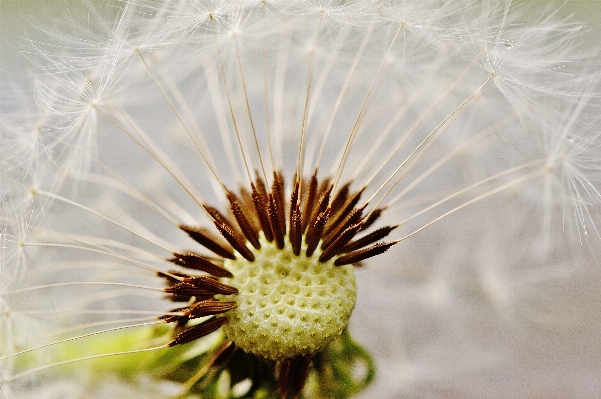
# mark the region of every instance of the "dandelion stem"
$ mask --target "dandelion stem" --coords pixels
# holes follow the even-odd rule
[[[419,212],[406,219],[399,223],[399,225],[402,225],[448,201],[474,189],[487,183],[505,176],[518,171],[536,166],[542,164],[545,160],[538,160],[532,162],[514,167],[489,177],[467,187],[461,190],[459,190],[439,201],[423,209]]]
[[[32,246],[49,247],[66,248],[82,250],[90,252],[109,256],[124,260],[151,271],[164,274],[169,276],[179,281],[183,281],[183,278],[161,270],[157,268],[153,267],[142,262],[137,261],[120,254],[108,251],[104,251],[92,248],[87,247],[68,244],[52,243],[23,243],[23,246]]]
[[[405,159],[366,202],[366,203],[370,203],[392,179],[423,146],[452,118],[485,86],[494,77],[492,75],[482,84],[456,108],[427,135]],[[381,199],[375,207],[376,208],[383,199]]]
[[[253,137],[263,177],[267,182],[267,177],[263,160],[261,154],[260,148],[256,131],[253,120],[248,96],[247,89],[242,62],[239,46],[236,40],[235,46],[239,71],[244,95],[246,108],[248,115],[251,127]]]
[[[132,328],[144,326],[155,325],[165,323],[162,321],[153,321],[155,322],[141,323],[132,325],[116,327],[109,329],[94,332],[82,335],[61,340],[31,348],[18,352],[0,357],[0,360],[12,357],[17,356],[37,350],[53,346],[59,344],[73,341],[109,332],[122,330]]]
[[[52,368],[64,365],[81,361],[97,359],[112,356],[124,355],[138,353],[148,352],[168,348],[167,344],[159,346],[145,349],[115,352],[96,355],[89,356],[57,362],[25,371],[6,378],[3,378],[2,382],[11,382],[24,377],[28,375]]]
[[[49,335],[53,336],[60,335],[73,331],[82,330],[89,328],[96,327],[113,324],[130,323],[134,322],[136,323],[144,321],[150,321],[152,320],[156,322],[157,318],[161,316],[177,316],[182,315],[182,313],[174,312],[163,313],[151,312],[142,312],[135,310],[133,311],[127,312],[128,314],[135,313],[147,313],[154,314],[154,317],[143,317],[125,319],[107,320],[78,325],[73,327],[50,331]],[[112,312],[106,312],[106,314],[112,314]],[[63,311],[61,309],[61,314]]]
[[[183,178],[184,174],[180,171],[172,164],[167,164],[168,157],[158,149],[158,148],[142,130],[123,112],[119,109],[116,109],[117,113],[139,134],[144,141],[144,143],[142,142],[123,126],[103,111],[98,108],[98,112],[106,118],[111,123],[121,130],[162,166],[202,209],[205,208],[200,196],[196,193],[192,192],[192,185],[184,181]],[[206,212],[210,219],[212,220],[212,217]],[[146,147],[147,144],[150,148]]]
[[[160,288],[138,285],[125,283],[103,282],[66,282],[64,283],[59,283],[36,286],[19,289],[14,290],[5,292],[5,295],[9,295],[32,291],[49,288],[62,287],[67,286],[88,285],[111,286],[119,286],[133,288],[137,288],[151,290],[160,292],[164,292],[164,289]]]
[[[124,192],[133,198],[138,200],[146,205],[160,214],[172,224],[175,226],[182,224],[166,211],[135,188],[115,172],[107,166],[103,164],[98,160],[94,160],[98,165],[108,173],[110,174],[111,178],[97,174],[90,173],[85,178],[87,181],[101,185],[116,188]]]
[[[179,112],[154,74],[150,69],[148,65],[144,59],[139,49],[135,49],[136,53],[140,59],[144,66],[146,70],[153,80],[161,92],[178,119],[189,136],[193,142],[196,148],[206,165],[222,187],[224,191],[226,191],[225,187],[219,178],[214,168],[205,155],[204,151],[200,147],[197,140],[187,126]]]
[[[429,107],[407,131],[390,152],[388,156],[383,160],[364,184],[369,186],[372,182],[391,161],[393,158],[414,135],[422,125],[432,114],[437,108],[453,91],[461,82],[464,77],[471,71],[471,63],[463,71]],[[402,117],[408,110],[413,102],[417,99],[427,84],[426,82],[421,89],[416,90],[413,97],[406,102],[405,106],[401,108],[388,124],[381,134],[380,142],[384,142],[384,138],[390,135],[396,125]],[[369,154],[357,169],[364,167],[366,161],[370,159],[371,154]],[[377,148],[375,144],[372,151],[376,151]],[[379,142],[377,146],[382,145]]]
[[[507,183],[474,198],[452,209],[411,233],[399,239],[394,241],[394,243],[400,242],[418,233],[426,228],[452,214],[457,211],[488,197],[513,187],[526,181],[537,177],[543,174],[544,170],[540,169],[523,176],[520,178]]]
[[[53,193],[48,192],[43,190],[38,190],[38,193],[61,201],[87,211],[129,232],[146,241],[167,252],[172,253],[173,251],[168,249],[163,246],[140,234],[130,229],[116,221],[111,219],[108,217],[83,205],[71,200]]]
[[[334,192],[336,192],[336,190],[349,154],[351,146],[353,142],[359,126],[361,118],[365,109],[368,100],[385,63],[386,59],[398,37],[405,25],[401,23],[386,52],[383,57],[382,61],[372,81],[358,113],[349,136],[345,145],[343,154],[339,165],[333,180]]]
[[[324,133],[320,150],[316,160],[316,169],[319,168],[326,146],[327,141],[336,117],[340,108],[341,104],[345,97],[346,92],[352,80],[353,75],[368,43],[374,28],[376,14],[369,25],[355,56],[352,64],[348,72],[342,88],[341,89],[335,104],[332,110],[329,121]]]
[[[309,67],[307,82],[307,86],[304,103],[300,138],[299,141],[299,145],[297,157],[297,161],[296,178],[300,181],[303,171],[303,160],[304,156],[307,127],[307,116],[312,83],[315,60],[315,53],[319,39],[321,30],[321,26],[323,18],[323,13],[321,13],[317,27],[315,38],[314,49],[311,54],[311,59]],[[299,186],[299,197],[301,196],[300,191],[302,186]]]
[[[246,154],[242,143],[240,134],[234,111],[228,86],[228,83],[222,56],[220,50],[217,50],[220,70],[225,90],[229,108],[230,114],[232,121],[240,152],[242,156],[249,184],[252,183],[252,178]]]

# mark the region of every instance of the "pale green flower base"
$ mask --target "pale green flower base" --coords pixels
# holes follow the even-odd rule
[[[234,274],[232,279],[223,278],[222,282],[238,289],[239,293],[231,299],[238,305],[223,316],[229,319],[223,328],[227,336],[242,350],[274,360],[291,359],[298,356],[312,355],[321,351],[346,328],[355,305],[357,293],[353,265],[336,266],[333,259],[324,263],[317,261],[322,251],[318,250],[311,256],[305,256],[306,244],[302,248],[300,256],[294,255],[290,240],[286,237],[284,249],[279,249],[274,242],[269,242],[261,237],[261,249],[251,249],[255,257],[255,261],[251,263],[244,259],[226,260],[223,266]],[[230,299],[225,295],[222,300]]]
[[[174,393],[170,398],[177,399],[200,398],[205,399],[258,398],[280,398],[274,371],[275,363],[238,350],[226,363],[213,367],[207,367],[213,353],[224,341],[224,335],[220,330],[200,340],[186,345],[154,351],[104,357],[67,364],[55,370],[51,378],[60,377],[55,374],[71,375],[85,372],[89,385],[100,385],[103,380],[116,377],[126,382],[151,378],[150,382],[159,385],[167,382]],[[302,397],[318,399],[342,399],[351,397],[365,389],[373,379],[375,372],[374,362],[367,352],[352,339],[346,330],[324,351],[314,356],[312,365]],[[89,356],[91,348],[96,353],[110,353],[157,346],[169,338],[171,330],[167,325],[114,333],[88,338],[85,343],[75,341],[57,346],[58,361]],[[19,368],[31,366],[31,359],[19,358]]]

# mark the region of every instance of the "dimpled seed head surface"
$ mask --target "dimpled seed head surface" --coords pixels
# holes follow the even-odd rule
[[[259,250],[252,249],[257,260],[251,263],[241,257],[235,260],[226,260],[224,266],[235,276],[230,279],[221,279],[224,283],[238,288],[240,294],[227,300],[235,300],[239,306],[223,315],[229,319],[224,327],[225,335],[244,351],[275,360],[291,358],[301,355],[311,355],[322,350],[346,328],[356,300],[356,284],[352,265],[334,266],[334,259],[320,264],[318,260],[320,254],[318,249],[311,257],[306,257],[304,247],[299,256],[295,256],[288,240],[283,250],[278,249],[275,242],[268,242],[263,239]]]

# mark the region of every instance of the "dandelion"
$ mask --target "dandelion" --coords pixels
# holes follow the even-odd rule
[[[33,117],[3,109],[2,152],[2,356],[1,393],[7,397],[91,397],[144,395],[148,397],[348,397],[362,392],[378,376],[365,393],[368,397],[493,395],[508,397],[552,394],[559,385],[570,396],[582,396],[558,375],[577,377],[598,359],[594,247],[598,239],[597,77],[591,67],[593,57],[578,48],[580,25],[559,19],[553,9],[534,19],[513,2],[162,1],[132,0],[70,10],[70,22],[59,31],[42,30],[25,39],[24,51],[32,64],[37,112]],[[372,351],[373,358],[350,334]]]

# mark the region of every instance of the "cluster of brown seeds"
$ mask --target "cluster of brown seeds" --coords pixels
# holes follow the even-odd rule
[[[327,324],[336,324],[338,329],[327,331],[330,342],[345,328],[353,308],[356,291],[353,280],[343,280],[334,272],[336,268],[356,265],[363,260],[383,253],[395,243],[381,242],[396,226],[383,227],[357,238],[358,234],[369,228],[381,215],[381,209],[372,210],[367,216],[363,215],[366,205],[358,206],[363,189],[352,193],[349,183],[332,193],[334,187],[329,178],[319,182],[316,171],[309,180],[294,179],[290,198],[286,202],[283,175],[276,172],[269,190],[262,178],[256,178],[249,191],[241,189],[240,196],[227,192],[231,212],[224,214],[212,207],[203,207],[212,218],[219,235],[212,234],[209,230],[185,225],[179,227],[214,256],[206,256],[194,252],[174,253],[170,261],[184,268],[199,271],[203,274],[192,274],[175,271],[160,274],[167,282],[166,292],[174,302],[185,302],[186,306],[174,309],[162,318],[169,323],[175,323],[175,335],[169,346],[185,344],[212,333],[227,323],[235,324],[233,313],[240,304],[236,299],[249,293],[243,291],[246,281],[236,281],[236,270],[258,265],[262,268],[261,248],[270,247],[270,251],[291,251],[290,256],[286,253],[283,259],[302,258],[302,263],[286,262],[286,275],[293,274],[298,282],[305,281],[301,274],[290,272],[290,266],[321,273],[321,268],[332,268],[324,271],[325,275],[349,282],[348,292],[342,292],[343,298],[335,297],[325,299],[318,296],[315,301],[323,300],[327,308],[341,308],[326,316],[326,325],[318,329],[327,330]],[[299,397],[308,372],[312,355],[324,348],[305,344],[296,348],[253,350],[255,340],[246,340],[230,337],[226,330],[227,341],[218,353],[231,353],[231,348],[240,347],[245,351],[277,361],[277,377],[282,396]],[[311,318],[302,316],[300,322],[306,324],[294,329],[297,334],[316,334],[315,329],[311,329]],[[189,325],[190,319],[207,318],[200,323]],[[243,327],[236,327],[240,334],[230,333],[237,337],[247,330]],[[335,287],[329,291],[339,296],[339,289]],[[319,284],[328,284],[328,280],[321,277]],[[271,258],[265,264],[273,267]],[[306,337],[305,342],[310,342],[312,337]],[[255,311],[248,311],[251,317]]]

